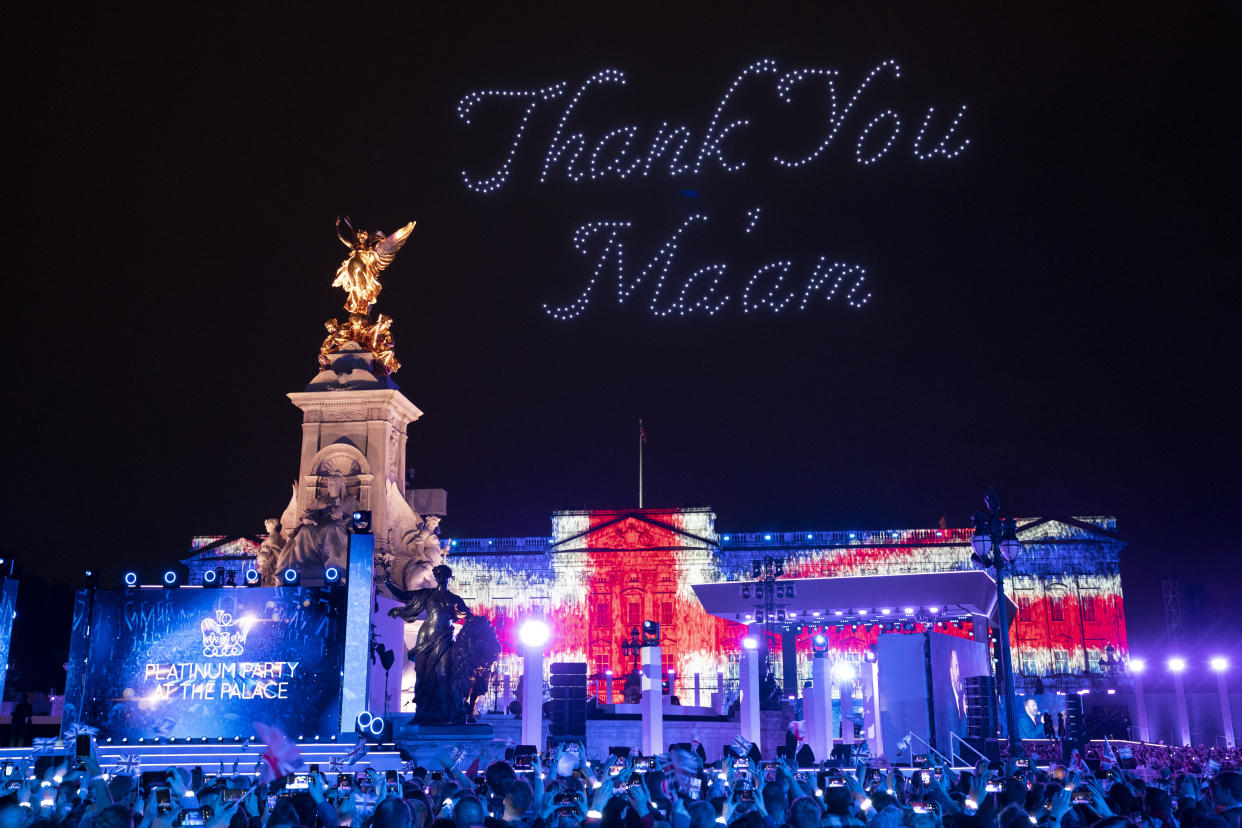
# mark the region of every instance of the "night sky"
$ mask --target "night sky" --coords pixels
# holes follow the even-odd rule
[[[647,505],[711,504],[723,531],[930,527],[945,513],[963,520],[994,481],[1006,510],[1019,515],[1115,514],[1129,546],[1124,571],[1132,647],[1156,647],[1163,624],[1158,578],[1173,570],[1222,610],[1242,596],[1238,560],[1236,281],[1239,275],[1240,5],[1213,1],[1175,4],[839,4],[710,6],[678,13],[669,4],[552,11],[439,4],[335,9],[330,15],[165,7],[149,13],[22,8],[39,17],[6,25],[9,303],[5,546],[34,574],[74,579],[83,567],[158,569],[185,554],[192,534],[256,533],[284,508],[297,466],[301,415],[284,396],[312,378],[324,319],[345,316],[332,277],[345,252],[333,234],[336,215],[387,232],[414,218],[418,228],[385,276],[376,312],[393,315],[401,389],[426,415],[409,430],[415,485],[450,490],[446,536],[545,535],[552,509],[635,504],[637,418],[647,422]],[[569,179],[563,162],[540,182],[540,167],[567,99],[597,70],[623,70],[628,84],[591,87],[568,123],[592,147],[609,130],[634,125],[633,155],[644,154],[661,123],[688,125],[692,159],[719,101],[744,67],[769,57],[779,70],[743,81],[721,121],[749,119],[722,143],[733,174],[709,156],[696,174]],[[692,270],[725,262],[727,304],[714,316],[651,315],[653,276],[618,305],[615,274],[603,272],[581,317],[558,322],[541,306],[569,304],[584,288],[600,245],[576,253],[572,234],[587,221],[625,221],[625,277],[631,280],[677,227],[695,214],[655,307],[667,308]],[[843,104],[871,70],[891,58],[902,74],[879,73],[819,159],[792,170],[771,159],[807,155],[825,137],[828,99],[822,80],[804,79],[786,104],[774,92],[778,75],[799,68],[834,68]],[[485,98],[465,124],[456,103],[473,90],[539,90],[564,81],[568,92],[536,107],[503,187],[483,195],[463,184],[500,168],[527,98]],[[818,257],[865,267],[870,301],[860,309],[819,294],[797,308]],[[795,300],[782,311],[742,311],[740,296],[756,267],[785,259]],[[872,165],[858,164],[855,147],[866,122],[890,109],[902,122],[892,148]],[[957,158],[915,159],[912,140],[931,105],[928,149],[963,103],[969,107],[948,147],[971,141]],[[862,153],[879,153],[891,120],[880,121]]]

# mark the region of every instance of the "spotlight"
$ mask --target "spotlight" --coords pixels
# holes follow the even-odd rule
[[[367,510],[360,510],[352,513],[351,518],[351,523],[353,532],[359,534],[371,534],[371,529],[372,513]]]
[[[179,578],[178,573],[174,570],[168,570],[164,572],[162,579],[164,588],[168,589],[177,588],[179,584]]]
[[[1128,663],[1128,669],[1133,673],[1140,674],[1145,671],[1146,667],[1145,661],[1140,658],[1131,658]]]
[[[203,572],[203,586],[206,588],[216,588],[221,586],[221,579],[220,574],[222,570],[218,569],[208,569]]]
[[[644,620],[642,626],[643,646],[654,646],[660,644],[660,626],[659,622],[652,620]]]
[[[887,616],[891,614],[891,609],[887,608],[884,608],[880,611],[882,615]]]
[[[902,612],[906,615],[912,615],[915,611],[913,607],[905,607]]]
[[[758,640],[752,636],[747,636],[742,639],[742,648],[749,650],[756,650],[758,647]]]
[[[930,614],[938,614],[941,609],[937,606],[932,606],[927,609]]]
[[[840,682],[853,681],[855,677],[855,671],[851,664],[843,661],[839,661],[832,666],[832,678],[836,681]]]
[[[867,663],[876,663],[878,659],[878,654],[874,648],[869,648],[864,653],[864,658]]]
[[[1185,659],[1181,657],[1173,657],[1168,659],[1167,666],[1170,671],[1174,673],[1181,673],[1185,671],[1187,664]]]
[[[387,724],[382,717],[364,710],[358,714],[355,724],[355,732],[369,739],[378,739],[382,741]]]
[[[1229,666],[1228,660],[1224,657],[1221,656],[1211,657],[1209,664],[1212,670],[1218,672],[1225,672]]]
[[[336,566],[330,566],[325,569],[324,576],[325,583],[332,585],[339,583],[341,578],[341,571]]]
[[[548,624],[542,618],[528,618],[519,629],[519,639],[524,646],[535,648],[541,648],[550,640],[551,630]]]
[[[294,568],[288,568],[283,571],[281,578],[283,586],[297,586],[300,582],[300,573]]]
[[[817,634],[812,637],[812,649],[815,657],[821,657],[828,652],[829,645],[827,637],[822,634]]]
[[[126,587],[133,588],[137,587],[139,583],[139,577],[137,573],[133,571],[129,571],[124,574],[124,583]]]
[[[260,574],[257,569],[249,568],[245,571],[243,580],[246,586],[258,586],[262,580]]]

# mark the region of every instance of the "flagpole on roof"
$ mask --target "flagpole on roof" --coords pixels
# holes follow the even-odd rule
[[[643,509],[643,447],[646,441],[646,437],[642,419],[638,419],[639,429],[638,461],[638,508]]]

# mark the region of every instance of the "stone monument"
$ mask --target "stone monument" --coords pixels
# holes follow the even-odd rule
[[[442,561],[443,550],[438,539],[438,516],[423,516],[414,511],[406,491],[406,428],[423,413],[401,393],[391,377],[401,368],[395,356],[391,317],[382,314],[372,323],[370,313],[382,288],[378,277],[392,262],[416,225],[412,221],[390,235],[354,229],[347,218],[337,220],[338,237],[351,252],[339,267],[332,285],[346,290],[347,320],[330,319],[325,325],[329,334],[320,347],[319,371],[302,391],[287,395],[303,413],[300,465],[288,505],[277,522],[272,518],[264,545],[263,580],[271,584],[286,567],[298,568],[304,584],[316,584],[327,566],[338,566],[344,573],[349,521],[356,510],[370,512],[375,543],[376,572],[380,579],[390,578],[403,590],[435,586],[430,570]]]

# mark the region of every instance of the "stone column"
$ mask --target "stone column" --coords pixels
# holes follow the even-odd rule
[[[865,661],[860,665],[863,691],[864,727],[864,737],[869,745],[871,756],[880,757],[883,752],[882,719],[878,693],[878,661]]]
[[[641,747],[644,755],[651,756],[663,753],[666,748],[663,741],[662,698],[662,663],[661,646],[657,645],[644,645],[641,649]]]
[[[521,743],[536,746],[537,750],[542,753],[544,746],[542,741],[543,669],[543,647],[524,646],[524,671],[521,704]]]
[[[744,738],[758,746],[762,746],[761,735],[760,696],[759,692],[761,663],[761,656],[759,648],[749,649],[743,646],[740,663],[740,702],[741,734]]]
[[[831,663],[827,652],[814,654],[812,661],[812,671],[811,706],[813,713],[804,709],[807,726],[807,741],[815,755],[816,761],[825,761],[831,753],[834,741],[835,725],[831,702],[832,698]]]

